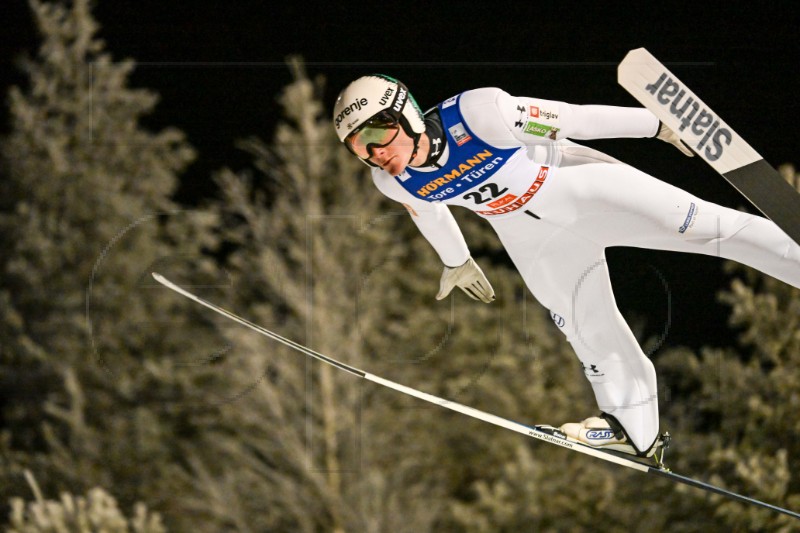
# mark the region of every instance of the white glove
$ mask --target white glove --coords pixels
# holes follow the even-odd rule
[[[668,127],[661,121],[656,137],[663,141],[674,145],[685,155],[693,158],[694,154],[688,146],[679,138],[677,134]]]
[[[449,267],[445,266],[442,275],[440,282],[440,290],[436,297],[437,300],[441,300],[447,296],[455,286],[461,288],[467,295],[476,300],[480,300],[485,303],[489,303],[495,300],[495,293],[490,283],[476,262],[470,257],[463,265],[456,267]]]

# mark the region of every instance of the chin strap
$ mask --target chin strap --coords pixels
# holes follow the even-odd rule
[[[425,132],[428,138],[429,148],[426,161],[419,165],[424,167],[429,166],[441,167],[437,162],[441,156],[446,142],[439,114],[435,110],[426,114],[425,123],[426,127]]]
[[[414,142],[414,148],[407,164],[411,165],[412,161],[415,159],[418,154],[419,146],[419,142],[421,138],[421,134],[416,134],[413,136]]]

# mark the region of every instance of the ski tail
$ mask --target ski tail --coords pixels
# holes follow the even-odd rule
[[[800,244],[800,194],[739,135],[681,81],[643,47],[629,52],[618,67],[618,83],[679,136],[678,137],[720,174],[763,214],[774,222],[796,242]]]
[[[671,129],[694,151],[722,175],[763,158],[683,83],[651,54],[644,47],[629,52],[618,67],[618,81],[621,85]]]

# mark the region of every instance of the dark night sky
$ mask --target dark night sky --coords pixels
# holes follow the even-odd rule
[[[155,128],[173,124],[186,131],[201,157],[191,168],[182,192],[185,196],[214,194],[206,176],[222,166],[243,166],[249,159],[233,147],[233,140],[255,134],[268,139],[279,110],[274,96],[291,78],[282,61],[291,53],[304,56],[310,75],[323,74],[329,82],[325,101],[330,107],[337,91],[355,76],[381,71],[404,80],[424,109],[464,89],[497,85],[511,93],[583,104],[638,105],[616,82],[616,66],[628,50],[643,46],[663,62],[773,165],[800,161],[797,130],[800,114],[796,100],[799,16],[782,2],[764,6],[711,8],[706,3],[658,4],[651,8],[638,1],[623,9],[616,3],[593,3],[585,10],[575,3],[546,2],[473,4],[455,3],[410,8],[411,3],[349,3],[336,6],[297,2],[219,1],[169,2],[150,0],[100,0],[94,13],[102,26],[100,34],[116,59],[131,57],[139,62],[132,84],[156,90],[163,99],[148,124]],[[646,313],[651,335],[664,331],[667,312],[664,284],[668,286],[671,321],[667,344],[722,344],[731,340],[713,293],[722,286],[721,262],[712,258],[642,251],[610,252],[610,260],[622,312]],[[660,178],[713,201],[734,207],[743,204],[736,192],[703,161],[687,159],[666,144],[644,140],[616,140],[591,144]],[[32,21],[23,0],[4,1],[4,31],[0,39],[3,88],[25,80],[13,67],[12,59],[24,51],[34,53],[36,44]]]

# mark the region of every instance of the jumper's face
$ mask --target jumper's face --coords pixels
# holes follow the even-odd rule
[[[414,140],[409,136],[400,128],[395,138],[387,144],[381,146],[377,146],[372,149],[372,156],[369,160],[391,175],[396,176],[400,175],[406,168],[411,158],[414,148]]]
[[[345,139],[345,143],[349,150],[361,159],[367,160],[393,175],[398,175],[402,173],[411,158],[414,148],[414,139],[407,135],[395,118],[384,116],[378,116],[368,121]]]

